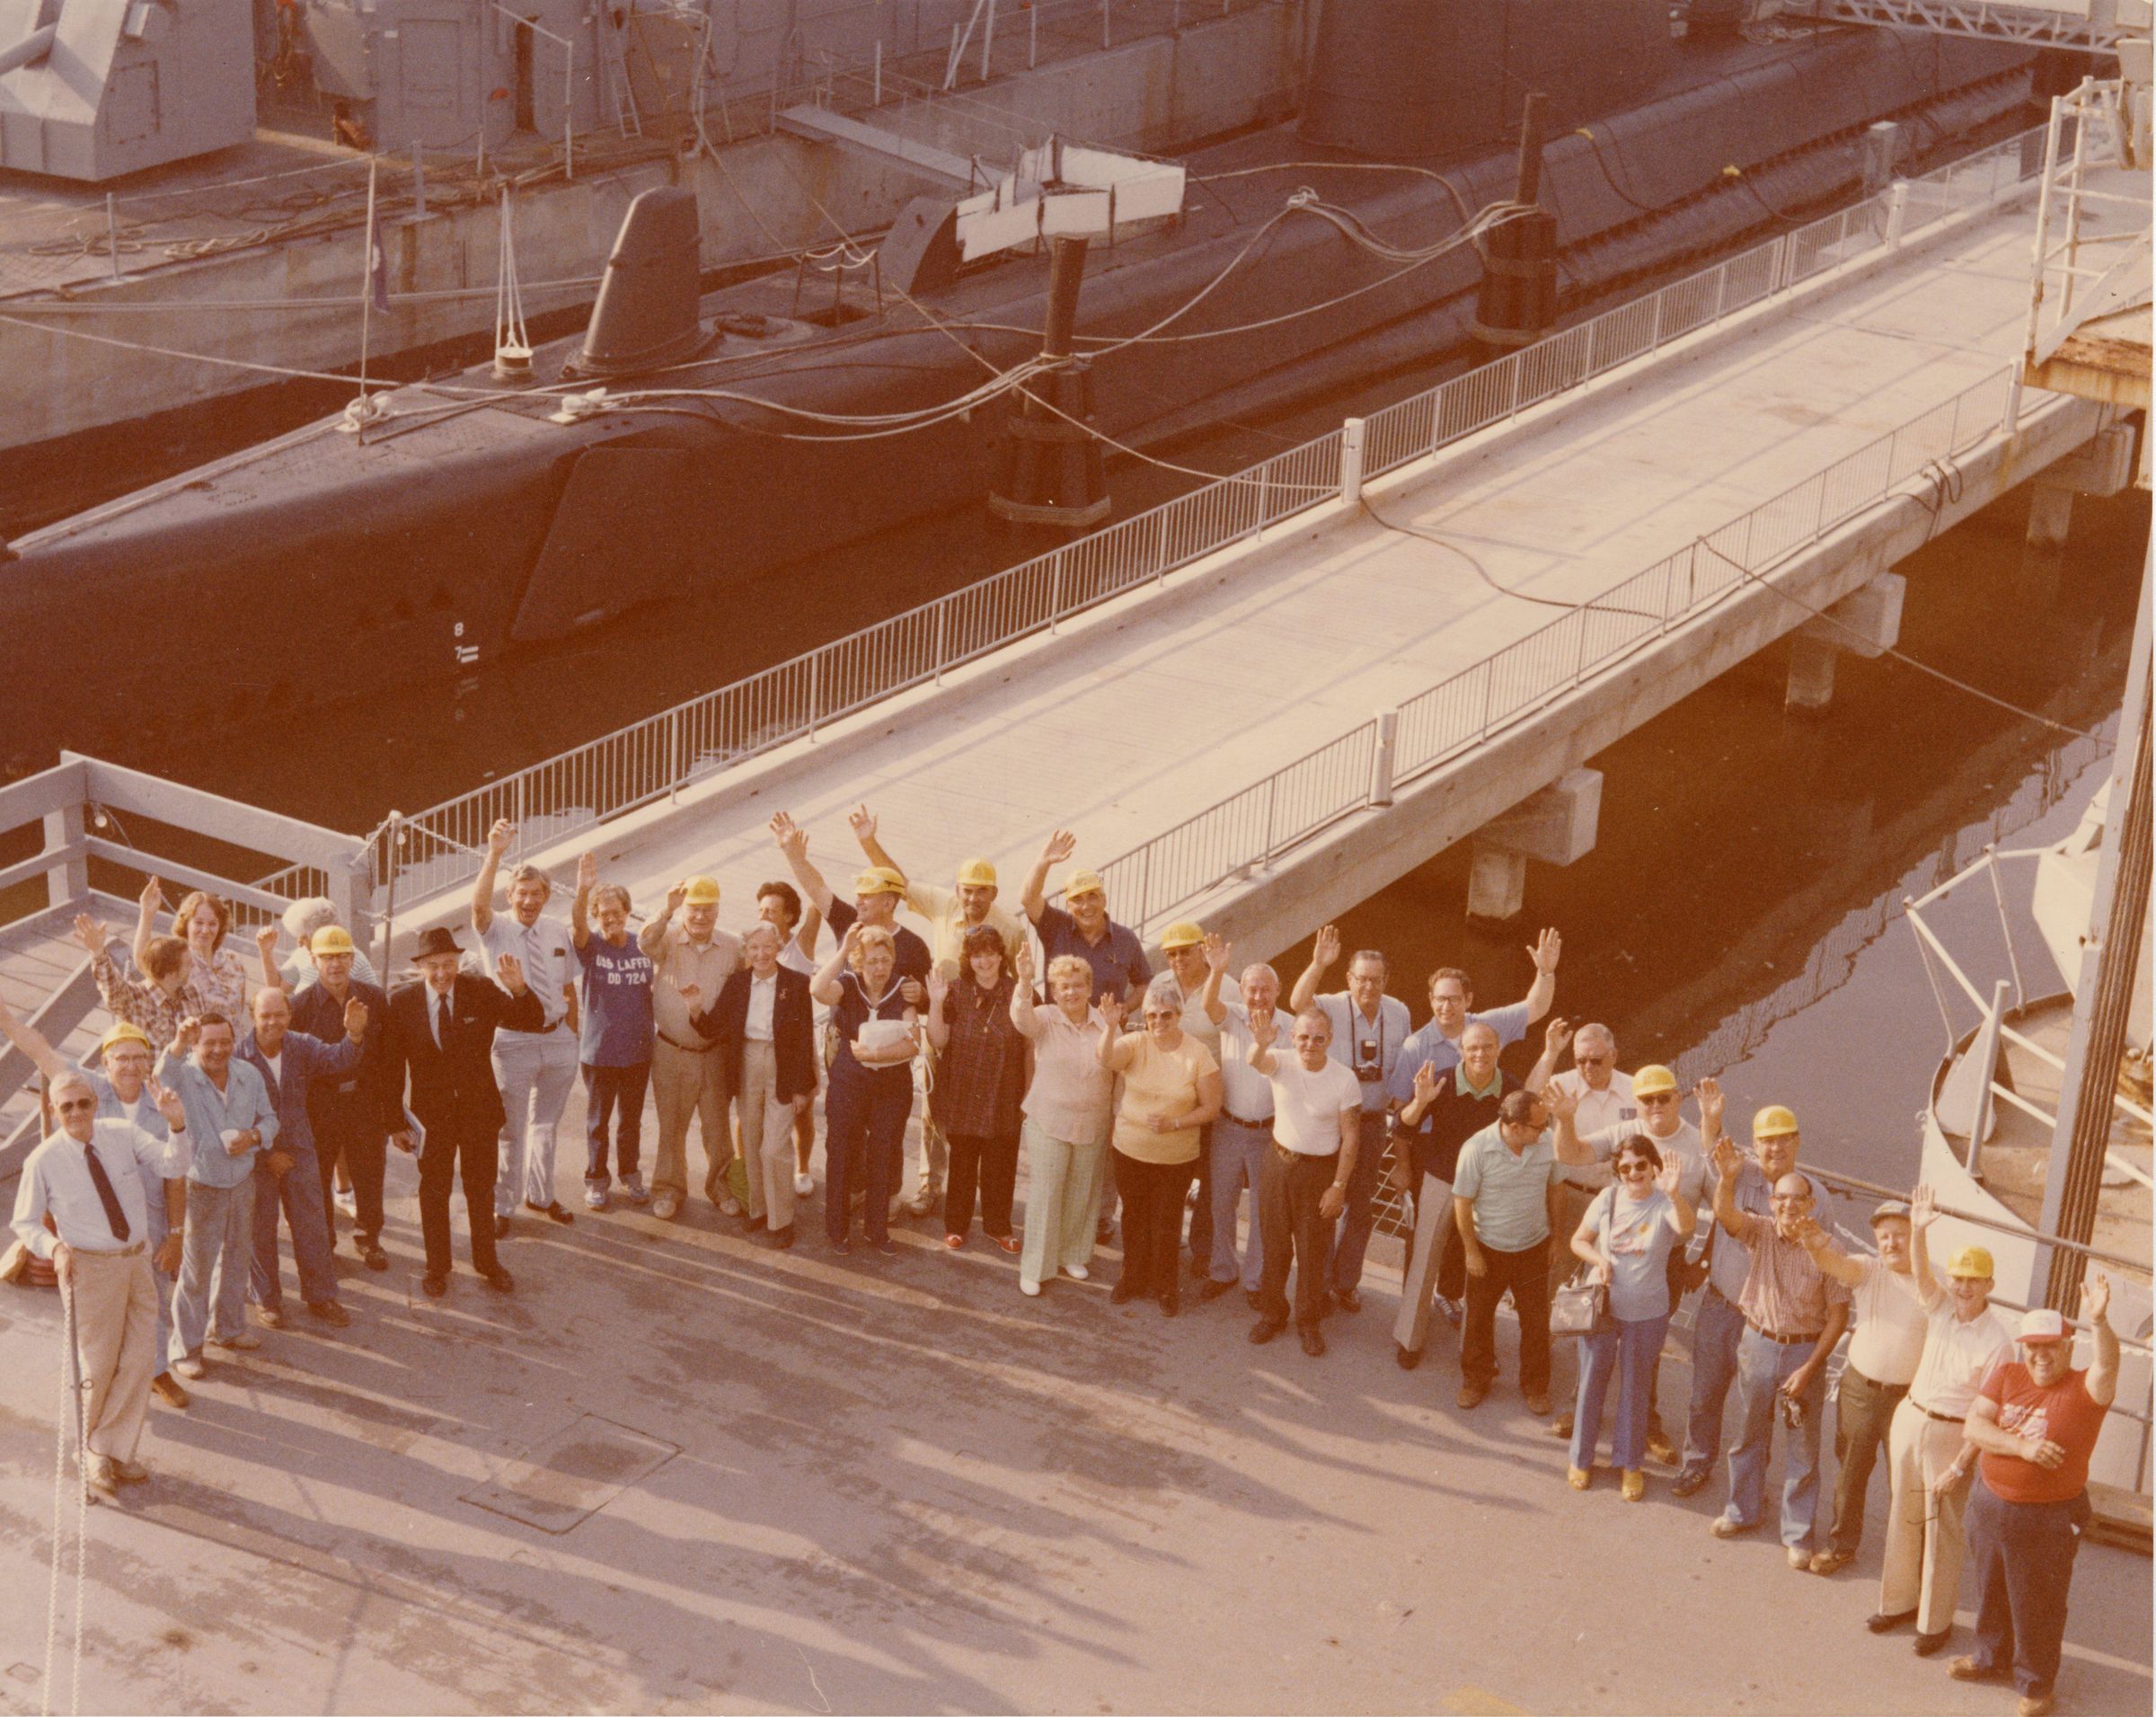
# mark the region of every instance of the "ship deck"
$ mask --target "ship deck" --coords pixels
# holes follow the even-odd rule
[[[701,1204],[674,1226],[618,1210],[506,1243],[518,1292],[500,1301],[460,1271],[442,1303],[420,1294],[411,1168],[393,1164],[387,1275],[339,1263],[351,1331],[266,1332],[261,1350],[215,1367],[185,1414],[155,1408],[143,1451],[155,1482],[91,1512],[84,1711],[863,1710],[1998,1713],[2010,1694],[1955,1683],[1897,1637],[1870,1637],[1885,1480],[1876,1480],[1866,1552],[1840,1579],[1793,1579],[1772,1538],[1711,1539],[1721,1485],[1678,1503],[1657,1472],[1644,1507],[1621,1505],[1606,1471],[1585,1496],[1565,1487],[1563,1456],[1507,1381],[1474,1412],[1455,1411],[1456,1339],[1438,1323],[1423,1367],[1400,1372],[1389,1336],[1397,1279],[1374,1268],[1361,1316],[1335,1319],[1325,1359],[1244,1341],[1250,1314],[1234,1294],[1167,1323],[1152,1305],[1110,1308],[1100,1279],[1021,1300],[1012,1260],[980,1244],[953,1256],[915,1224],[897,1263],[826,1256],[811,1199],[793,1252],[757,1251]],[[49,1291],[0,1291],[0,1365],[13,1382],[0,1432],[1,1612],[13,1617],[0,1712],[37,1708],[50,1535],[58,1306]],[[2060,1691],[2076,1713],[2146,1712],[2151,1703],[2151,1563],[2093,1543],[2081,1550]],[[1680,1415],[1690,1376],[1674,1339],[1663,1406]],[[571,1106],[558,1190],[577,1193]]]
[[[2018,1218],[2039,1229],[2046,1171],[2052,1149],[2052,1128],[2010,1101],[1995,1102],[1996,1128],[1982,1148],[1978,1164],[1981,1184]],[[2150,1277],[2152,1223],[2156,1223],[2156,1203],[2148,1186],[2116,1166],[2107,1172],[2090,1244],[2098,1250],[2137,1261],[2144,1280]],[[2001,1082],[2047,1114],[2056,1114],[2062,1098],[2059,1068],[2010,1038],[2002,1043]],[[2072,1019],[2070,997],[2037,1003],[2013,1022],[2016,1031],[2063,1061]],[[2108,1151],[2145,1177],[2152,1170],[2152,1135],[2146,1124],[2115,1109]]]

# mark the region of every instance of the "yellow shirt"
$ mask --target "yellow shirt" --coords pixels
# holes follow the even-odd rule
[[[1174,1165],[1197,1160],[1199,1149],[1199,1129],[1193,1127],[1162,1134],[1146,1124],[1151,1117],[1184,1114],[1198,1106],[1197,1083],[1206,1075],[1218,1072],[1218,1061],[1187,1031],[1175,1049],[1163,1052],[1146,1031],[1128,1034],[1120,1040],[1128,1058],[1122,1069],[1122,1095],[1113,1130],[1113,1148],[1137,1161]]]
[[[909,882],[906,895],[906,905],[930,923],[928,940],[936,968],[947,980],[956,982],[960,975],[960,959],[967,925],[960,897],[956,890],[922,882]],[[1007,957],[1013,958],[1024,937],[1023,929],[1016,918],[998,906],[991,905],[985,922],[996,930],[1003,942]]]

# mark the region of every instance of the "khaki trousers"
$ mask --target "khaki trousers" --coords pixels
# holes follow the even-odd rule
[[[685,1051],[662,1039],[654,1039],[650,1085],[656,1110],[658,1138],[650,1185],[654,1193],[669,1190],[685,1199],[687,1193],[687,1133],[693,1118],[699,1127],[707,1166],[702,1189],[714,1204],[728,1197],[723,1177],[734,1153],[727,1120],[728,1095],[723,1058],[716,1044],[703,1053]]]
[[[1935,1498],[1929,1482],[1956,1459],[1965,1439],[1963,1424],[1929,1419],[1906,1397],[1895,1411],[1888,1439],[1891,1491],[1881,1585],[1880,1613],[1890,1615],[1915,1610],[1919,1632],[1934,1634],[1951,1628],[1965,1555],[1964,1514],[1973,1481],[1969,1476]]]
[[[773,1233],[791,1227],[794,1216],[792,1104],[781,1102],[776,1095],[775,1050],[772,1041],[750,1040],[744,1043],[741,1085],[735,1096],[742,1154],[748,1181],[748,1208],[751,1218],[763,1218]]]
[[[84,1410],[88,1447],[93,1454],[132,1461],[146,1416],[150,1384],[158,1362],[154,1351],[157,1315],[157,1288],[147,1248],[140,1243],[126,1254],[74,1252],[74,1298],[77,1351],[87,1390]]]

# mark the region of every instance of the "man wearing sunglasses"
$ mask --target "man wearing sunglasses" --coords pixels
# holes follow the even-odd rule
[[[72,1309],[79,1364],[85,1392],[83,1410],[88,1446],[87,1482],[106,1492],[149,1476],[134,1458],[146,1417],[153,1373],[159,1297],[147,1243],[151,1222],[142,1177],[146,1169],[163,1177],[182,1174],[190,1168],[192,1143],[180,1096],[153,1079],[146,1087],[170,1135],[162,1140],[124,1119],[98,1119],[99,1095],[84,1074],[68,1069],[54,1078],[49,1094],[58,1128],[31,1154],[20,1181],[12,1222],[18,1241],[34,1255],[49,1260]]]

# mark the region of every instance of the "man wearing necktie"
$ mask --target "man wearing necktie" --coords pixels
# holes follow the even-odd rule
[[[149,1221],[141,1173],[146,1167],[170,1177],[186,1173],[192,1152],[186,1112],[178,1094],[153,1080],[146,1087],[171,1135],[161,1140],[124,1119],[97,1119],[99,1096],[84,1075],[70,1069],[54,1079],[49,1094],[60,1127],[31,1153],[20,1181],[11,1226],[31,1253],[51,1261],[63,1294],[72,1301],[78,1359],[86,1391],[83,1412],[87,1432],[86,1479],[106,1492],[149,1475],[134,1458],[146,1413],[159,1301],[147,1245]]]
[[[497,1030],[540,1031],[546,1017],[515,955],[501,953],[496,962],[497,982],[459,971],[461,953],[454,933],[439,925],[424,932],[414,957],[422,981],[400,987],[391,997],[384,1040],[384,1123],[393,1143],[408,1153],[416,1147],[410,1120],[416,1119],[425,1134],[419,1153],[420,1216],[426,1261],[422,1287],[431,1297],[446,1294],[451,1264],[450,1193],[455,1180],[463,1181],[473,1269],[497,1292],[511,1292],[514,1281],[497,1260],[494,1192],[505,1108],[490,1055]],[[404,1106],[409,1078],[409,1120]]]

